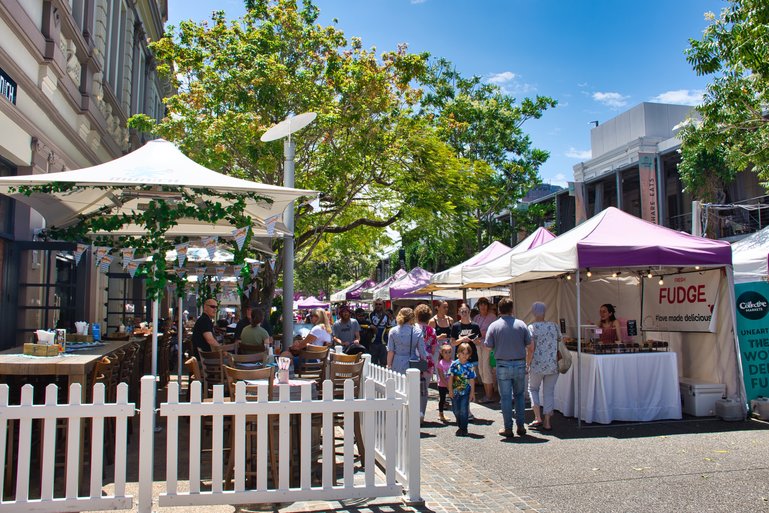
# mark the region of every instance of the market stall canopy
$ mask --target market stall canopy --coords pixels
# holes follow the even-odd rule
[[[433,275],[429,284],[418,292],[423,293],[445,289],[461,289],[466,281],[464,277],[464,270],[473,267],[485,266],[492,262],[502,263],[502,255],[508,255],[529,250],[555,238],[555,236],[545,228],[540,227],[513,248],[496,241],[469,259],[449,269]],[[489,289],[482,292],[483,296],[507,295],[507,291],[503,289]]]
[[[311,296],[305,299],[301,299],[296,302],[296,309],[306,309],[323,308],[327,308],[331,305],[327,302],[324,302],[318,299],[314,296]]]
[[[739,283],[761,281],[766,281],[769,275],[768,267],[769,265],[769,226],[746,237],[732,244],[734,276],[735,283]]]
[[[582,268],[673,267],[701,266],[706,267],[719,267],[732,264],[731,248],[728,242],[702,238],[653,224],[613,207],[609,207],[595,216],[549,242],[522,253],[505,255],[484,266],[464,270],[468,286],[491,286],[555,276]]]
[[[110,214],[139,211],[152,199],[165,199],[172,202],[182,192],[198,191],[202,209],[206,202],[226,202],[222,197],[205,194],[206,190],[221,193],[252,194],[260,198],[248,198],[244,212],[258,223],[274,216],[280,216],[291,202],[303,196],[316,196],[316,192],[253,182],[229,176],[209,169],[188,158],[172,143],[158,138],[118,159],[92,167],[55,173],[0,177],[0,192],[32,207],[42,215],[50,226],[64,227],[77,223],[80,217],[99,212]],[[51,183],[71,184],[84,188],[60,193],[34,193],[28,196],[17,192],[11,193],[9,187],[42,185]]]
[[[406,271],[402,269],[398,269],[395,274],[394,274],[382,281],[369,288],[370,289],[361,290],[359,300],[368,301],[374,299],[374,295],[378,289],[389,286],[392,283],[400,279],[406,275]]]
[[[347,292],[346,296],[348,301],[356,301],[361,299],[364,291],[368,290],[376,285],[375,280],[371,279],[367,279],[356,288]]]
[[[374,280],[364,278],[359,280],[358,280],[349,286],[331,295],[330,299],[332,303],[337,302],[344,302],[353,299],[348,295],[362,288],[369,288],[375,284]]]
[[[392,282],[387,286],[378,288],[374,293],[373,299],[392,300],[403,298],[414,299],[420,299],[409,295],[425,286],[429,281],[433,274],[420,267],[416,267],[410,271],[399,279]]]

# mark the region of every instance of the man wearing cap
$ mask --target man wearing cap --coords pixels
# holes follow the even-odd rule
[[[357,319],[352,319],[350,310],[347,305],[343,305],[338,309],[339,319],[332,325],[332,337],[335,345],[342,345],[345,349],[353,343],[359,343],[360,339],[360,327]]]

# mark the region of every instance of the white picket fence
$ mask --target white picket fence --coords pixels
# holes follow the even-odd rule
[[[406,376],[367,363],[361,397],[354,398],[352,381],[345,382],[344,399],[333,399],[332,382],[324,382],[322,400],[312,399],[309,385],[302,386],[300,401],[290,397],[289,386],[280,384],[277,400],[267,400],[266,385],[260,385],[257,401],[245,401],[245,384],[238,383],[235,401],[225,401],[222,387],[217,388],[212,399],[203,402],[199,383],[193,383],[190,402],[179,401],[179,385],[170,382],[167,399],[155,411],[156,383],[151,375],[141,379],[138,512],[150,513],[153,500],[153,470],[156,458],[166,458],[166,483],[156,500],[161,507],[172,506],[286,502],[392,496],[416,504],[420,503],[419,371],[410,368]],[[48,385],[45,404],[32,404],[32,386],[24,386],[20,405],[8,405],[8,385],[0,385],[0,449],[6,470],[15,466],[15,494],[5,493],[7,471],[0,476],[0,511],[57,512],[132,509],[134,498],[126,494],[127,420],[135,414],[134,405],[127,402],[127,384],[119,385],[116,403],[105,404],[102,384],[95,386],[93,404],[80,404],[80,385],[71,385],[69,404],[57,404],[57,387]],[[106,494],[102,489],[105,419],[114,417],[115,445],[114,476],[105,476],[114,483],[114,493]],[[90,486],[87,495],[79,495],[80,424],[87,421],[90,444]],[[247,429],[255,427],[256,484],[246,481],[246,466],[254,463],[246,458]],[[225,439],[225,423],[232,418],[234,466],[231,488],[225,486],[229,441]],[[354,423],[359,416],[365,456],[361,462],[362,471],[354,472]],[[179,469],[180,422],[189,422],[188,469]],[[166,453],[155,453],[154,433],[157,420],[165,419]],[[268,456],[274,448],[270,442],[268,425],[277,427],[277,477],[274,481]],[[29,486],[34,447],[41,447],[39,486]],[[66,447],[57,449],[57,421],[67,419]],[[6,447],[10,426],[18,426],[17,449]],[[54,479],[66,478],[66,493],[55,497]],[[35,420],[43,420],[39,446],[32,443]],[[66,460],[66,471],[56,471],[56,461]],[[201,454],[211,451],[204,470]],[[337,439],[341,441],[341,455],[336,448]],[[290,443],[293,432],[300,438]],[[188,486],[180,487],[180,481],[188,481]]]
[[[121,383],[117,388],[116,403],[105,403],[105,386],[101,383],[94,385],[92,403],[81,403],[81,385],[71,384],[69,403],[58,403],[58,387],[52,384],[46,387],[44,404],[33,404],[34,387],[26,384],[22,389],[19,405],[9,405],[9,389],[7,385],[0,385],[0,452],[4,462],[3,471],[0,475],[0,498],[6,497],[6,477],[15,473],[15,491],[12,500],[0,500],[0,512],[71,512],[95,510],[130,509],[134,499],[126,494],[127,420],[135,414],[134,404],[128,402],[128,385]],[[115,418],[114,491],[110,496],[102,492],[102,476],[104,469],[105,419]],[[86,448],[81,448],[81,423],[86,420],[90,423],[90,481],[88,495],[79,494],[82,455]],[[65,480],[64,496],[54,496],[55,480]],[[41,452],[39,468],[32,472],[33,451]],[[43,421],[38,438],[33,440],[33,425],[35,421]],[[58,430],[64,430],[62,420],[66,420],[66,439]],[[61,470],[56,469],[57,461],[65,462]],[[15,465],[15,472],[7,472]],[[13,459],[8,462],[9,454]]]

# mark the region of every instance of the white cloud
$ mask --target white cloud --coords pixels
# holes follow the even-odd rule
[[[560,186],[566,188],[568,187],[568,177],[562,173],[557,173],[554,178],[550,180],[550,183],[554,185]]]
[[[489,74],[486,78],[486,82],[499,86],[503,93],[508,94],[524,94],[536,91],[536,87],[530,84],[526,83],[520,81],[520,76],[510,71],[504,71],[502,72]]]
[[[410,2],[413,6],[413,4],[419,4],[424,3],[428,0],[410,0]]]
[[[578,150],[571,146],[565,154],[566,157],[571,158],[582,160],[588,160],[592,158],[591,150]]]
[[[682,89],[678,90],[666,91],[652,98],[651,101],[654,102],[685,105],[694,106],[698,105],[702,102],[704,91],[702,90],[695,90]]]
[[[629,97],[616,92],[593,92],[592,98],[596,101],[613,109],[618,109],[623,107],[627,105],[627,101]]]

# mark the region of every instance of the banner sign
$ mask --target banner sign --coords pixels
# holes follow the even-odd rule
[[[650,154],[639,154],[639,175],[642,219],[657,224],[658,220],[657,195],[657,186],[655,173],[654,156]]]
[[[739,341],[745,387],[748,401],[761,397],[769,397],[769,315],[769,283],[763,282],[735,283],[736,311],[737,329]]]
[[[642,330],[668,332],[716,332],[716,323],[715,306],[718,300],[718,288],[721,270],[695,272],[669,275],[663,277],[664,283],[660,285],[656,279],[643,279]]]

